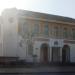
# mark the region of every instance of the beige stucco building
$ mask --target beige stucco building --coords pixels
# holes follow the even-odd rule
[[[75,62],[75,19],[70,18],[66,17],[59,16],[47,14],[35,12],[25,10],[21,10],[14,8],[10,9],[7,9],[2,12],[1,19],[1,27],[2,31],[1,35],[2,39],[2,49],[0,53],[1,53],[1,56],[15,56],[25,60],[28,62],[32,62],[35,61],[41,63],[44,62],[42,63],[55,62]],[[35,60],[34,59],[35,57]]]

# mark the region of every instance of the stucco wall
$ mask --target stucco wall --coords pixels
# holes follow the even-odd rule
[[[71,62],[75,62],[75,44],[70,44],[70,60]]]
[[[3,19],[2,29],[3,35],[2,33],[3,41],[3,50],[0,51],[1,54],[0,55],[2,54],[3,56],[18,56],[22,59],[26,59],[28,61],[33,61],[33,56],[28,55],[27,47],[26,40],[21,37],[18,33],[18,22],[19,24],[18,19],[17,11],[15,8],[14,12],[11,8],[11,10],[7,10],[2,13],[2,21]],[[49,38],[48,37],[49,41],[36,41],[36,40],[32,42],[34,43],[33,46],[33,55],[37,55],[36,60],[38,62],[40,62],[41,55],[40,52],[41,45],[44,43],[48,43],[50,48],[49,53],[50,56],[48,56],[49,61],[51,61],[51,58],[52,54],[51,56],[52,51],[51,48],[54,47],[60,47],[61,48],[60,55],[61,58],[60,59],[61,62],[62,51],[62,47],[63,47],[65,43],[63,43],[63,40],[65,39],[55,39]],[[70,60],[71,62],[75,62],[75,44],[69,44],[70,48]],[[22,40],[23,41],[22,46],[22,47],[19,46],[19,42]],[[54,41],[57,41],[59,43],[55,45],[54,45]],[[10,22],[10,18],[14,19],[12,20],[14,21]],[[52,34],[54,34],[54,29],[52,29]],[[1,44],[0,46],[2,47]],[[3,54],[2,53],[3,51]]]
[[[6,56],[16,56],[17,54],[17,37],[18,39],[17,34],[17,23],[18,25],[17,20],[16,9],[15,11],[11,10],[6,10],[6,11],[2,13],[2,17],[3,23],[2,27],[3,35],[3,55]],[[10,22],[10,20],[12,17],[12,22]]]

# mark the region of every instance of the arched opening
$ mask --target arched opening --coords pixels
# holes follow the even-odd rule
[[[62,62],[65,63],[70,62],[70,47],[68,45],[64,45],[62,49]]]
[[[40,52],[41,62],[44,63],[48,63],[48,57],[49,53],[48,55],[49,47],[49,45],[45,43],[41,45],[41,52],[40,50],[41,54]]]

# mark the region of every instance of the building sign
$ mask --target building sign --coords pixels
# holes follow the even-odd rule
[[[75,41],[73,40],[64,40],[64,43],[68,43],[75,44]]]
[[[49,39],[43,38],[35,38],[34,41],[49,41]]]
[[[54,45],[58,45],[58,41],[56,41],[55,40]]]

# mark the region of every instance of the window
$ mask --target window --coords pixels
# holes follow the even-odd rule
[[[58,38],[59,32],[59,31],[58,27],[56,27],[54,28],[55,34],[54,32],[56,38],[57,36]]]
[[[21,35],[24,39],[25,37],[28,38],[29,34],[28,35],[29,31],[29,23],[25,20],[27,19],[21,18],[19,18],[18,31],[19,35]]]
[[[33,55],[33,46],[30,40],[27,41],[28,47],[28,55]]]
[[[18,35],[21,36],[23,36],[23,26],[21,22],[21,21],[20,19],[16,30],[18,31]]]
[[[24,37],[29,38],[29,24],[26,22],[24,22],[23,25],[23,32],[22,33]]]
[[[72,37],[75,41],[75,29],[72,29]]]
[[[19,22],[17,29],[19,35],[22,36],[23,36],[23,32],[21,31],[23,31],[22,26]]]
[[[44,33],[45,35],[49,35],[49,27],[47,23],[44,27]]]
[[[23,29],[24,33],[28,32],[28,23],[24,22],[23,25]]]
[[[36,24],[34,30],[36,34],[39,32],[39,26],[40,25]]]
[[[63,32],[63,36],[64,38],[68,38],[68,29],[66,28],[64,28]]]
[[[32,34],[34,35],[39,33],[39,25],[37,24],[35,24],[33,30]]]
[[[32,44],[29,44],[28,47],[28,53],[29,55],[33,55],[33,48]]]

